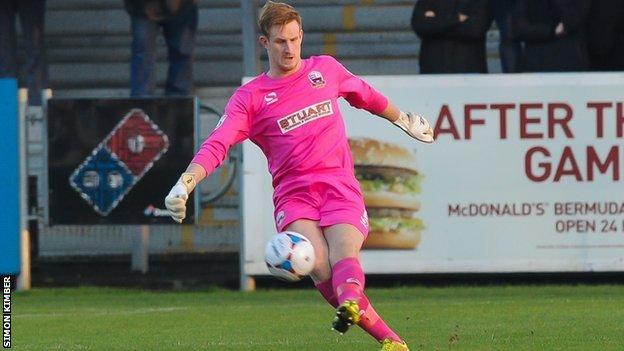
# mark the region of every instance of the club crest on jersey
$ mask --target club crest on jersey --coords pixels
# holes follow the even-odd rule
[[[314,104],[292,113],[282,118],[277,121],[279,127],[282,133],[286,133],[319,118],[326,117],[333,114],[333,110],[331,100],[327,100],[325,101]]]
[[[311,84],[314,88],[321,88],[325,86],[325,82],[323,77],[321,73],[317,71],[312,71],[308,74],[308,78]]]

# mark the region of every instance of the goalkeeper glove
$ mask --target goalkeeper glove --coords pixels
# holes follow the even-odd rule
[[[183,173],[180,178],[172,188],[165,199],[166,208],[169,210],[171,217],[177,222],[181,224],[186,215],[186,202],[190,194],[196,186],[196,182],[194,174],[190,173]]]
[[[433,130],[430,125],[428,121],[423,117],[415,114],[411,112],[406,113],[401,111],[399,118],[396,121],[392,122],[413,138],[426,143],[432,143],[434,140],[434,135]]]

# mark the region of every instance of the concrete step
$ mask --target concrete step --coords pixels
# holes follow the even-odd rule
[[[304,6],[314,6],[318,7],[332,5],[355,6],[402,5],[408,5],[413,7],[415,1],[411,0],[319,0],[292,0],[287,2],[297,8]],[[123,0],[55,0],[47,3],[47,10],[88,9],[119,9],[123,8]],[[242,0],[198,0],[200,8],[239,8]],[[256,0],[260,8],[264,2],[260,0]]]
[[[129,63],[51,63],[48,69],[53,90],[63,89],[90,88],[121,88],[128,85],[129,77]],[[234,85],[239,83],[242,76],[242,67],[240,62],[234,61],[217,60],[208,62],[196,62],[194,66],[194,77],[197,86]],[[163,83],[166,76],[167,64],[163,62],[156,65],[156,73],[158,82]]]
[[[125,88],[128,84],[129,76],[129,63],[60,63],[50,65],[49,70],[53,89],[84,89],[101,87],[109,89]],[[363,57],[345,58],[340,61],[351,71],[360,75],[386,75],[419,74],[417,58],[413,56],[398,56],[373,59]],[[238,61],[220,61],[196,62],[194,66],[195,87],[204,87],[226,85],[239,85],[243,75],[242,64]],[[156,69],[159,86],[163,85],[166,75],[167,64],[163,62],[158,62]],[[492,73],[500,72],[500,65],[498,56],[489,56],[488,65]],[[265,69],[268,65],[263,61]]]
[[[96,9],[67,10],[49,11],[46,15],[46,35],[53,36],[62,35],[66,36],[71,35],[95,35],[102,36],[123,34],[130,32],[130,22],[128,14],[122,9],[108,9],[104,10],[96,8]],[[241,29],[241,19],[240,10],[236,8],[209,8],[200,10],[199,17],[198,32],[220,33],[240,33]],[[74,19],[72,22],[67,19]]]
[[[419,38],[411,31],[409,22],[413,7],[413,1],[385,0],[370,1],[334,0],[320,1],[301,0],[292,2],[303,14],[305,30],[303,56],[330,54],[340,59],[357,74],[409,74],[418,72]],[[131,40],[128,17],[123,8],[121,0],[59,0],[50,5],[47,21],[47,37],[51,84],[53,88],[78,89],[105,87],[117,89],[126,87],[129,78],[130,44]],[[195,59],[195,80],[198,87],[239,84],[242,74],[242,55],[240,2],[236,0],[200,1],[201,9]],[[491,31],[488,36],[488,56],[491,62],[490,72],[500,72],[497,51],[498,31]],[[167,65],[165,44],[163,38],[159,37],[157,75],[160,85],[165,78]]]
[[[304,30],[316,32],[353,31],[370,31],[403,30],[410,28],[410,22],[412,6],[408,5],[376,6],[362,6],[354,7],[335,5],[320,6],[303,6],[299,8],[301,14],[304,19]],[[100,8],[91,8],[87,9],[62,9],[46,12],[46,35],[50,36],[65,35],[96,35],[103,36],[130,33],[130,22],[127,13],[121,8],[104,9]],[[199,33],[240,33],[242,23],[240,8],[200,8],[198,29]]]
[[[89,10],[94,9],[123,9],[123,0],[56,0],[47,2],[47,11],[62,10],[74,10],[85,9]],[[202,8],[217,8],[240,7],[240,0],[199,0],[199,6]]]
[[[372,46],[366,43],[340,44],[325,45],[319,44],[306,44],[302,51],[303,57],[322,54],[329,54],[343,59],[350,58],[357,58],[400,57],[416,57],[419,51],[419,42],[398,44],[394,43],[382,43]],[[76,48],[52,49],[48,51],[49,60],[57,64],[75,64],[96,62],[101,64],[106,63],[122,63],[129,64],[131,57],[130,47],[116,48]],[[242,49],[238,47],[216,47],[212,46],[202,47],[195,48],[194,62],[204,62],[230,60],[242,61]],[[167,63],[167,51],[165,47],[160,47],[157,52],[157,62]]]

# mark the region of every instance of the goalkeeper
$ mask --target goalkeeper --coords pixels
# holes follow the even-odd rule
[[[306,236],[313,244],[316,256],[316,264],[311,276],[319,292],[337,310],[332,327],[342,333],[355,323],[381,343],[381,350],[408,350],[405,341],[391,329],[376,312],[364,292],[365,280],[359,260],[359,252],[368,232],[368,220],[360,188],[355,176],[343,120],[339,110],[337,99],[343,97],[354,107],[363,109],[388,120],[417,140],[428,143],[434,142],[433,132],[427,120],[415,114],[401,111],[367,83],[347,70],[331,56],[313,56],[304,60],[300,57],[303,34],[301,17],[295,9],[287,4],[268,1],[259,15],[260,43],[266,50],[269,60],[269,70],[237,89],[227,104],[224,115],[164,201],[174,220],[181,223],[185,217],[185,203],[196,185],[224,161],[229,147],[248,138],[258,146],[267,158],[274,188],[275,222],[277,231],[291,230]]]

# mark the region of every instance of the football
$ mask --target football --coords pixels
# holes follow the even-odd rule
[[[284,231],[274,236],[267,244],[265,252],[265,261],[269,271],[274,276],[283,280],[292,282],[297,281],[310,273],[314,267],[315,259],[314,249],[310,241],[302,235],[298,233],[290,231]]]

